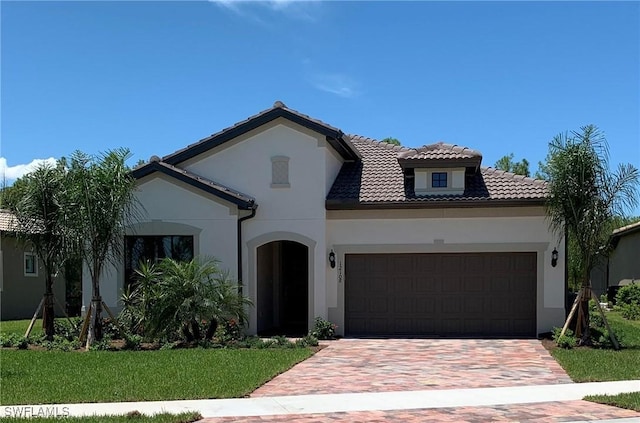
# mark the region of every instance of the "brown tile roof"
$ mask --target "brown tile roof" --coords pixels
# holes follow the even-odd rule
[[[346,160],[353,160],[358,159],[357,152],[342,131],[324,122],[289,108],[280,101],[276,101],[273,106],[214,134],[162,158],[163,162],[175,165],[205,152],[269,122],[278,118],[282,117],[326,136],[327,140],[338,153]]]
[[[469,148],[443,142],[439,142],[434,144],[428,145],[418,148],[412,149],[408,149],[399,153],[398,158],[415,160],[416,159],[430,159],[434,160],[451,159],[461,159],[482,158],[482,154],[479,152]]]
[[[477,172],[466,175],[466,188],[462,195],[444,195],[416,196],[413,192],[413,179],[408,179],[406,184],[404,174],[398,158],[419,150],[396,146],[353,134],[351,141],[361,154],[363,160],[344,164],[327,197],[327,208],[332,209],[360,207],[418,207],[470,205],[543,204],[547,188],[546,182],[490,168],[483,167]],[[423,149],[424,154],[434,150],[436,155],[443,154],[455,155],[462,159],[481,157],[480,153],[461,147],[439,144],[434,144],[443,148]]]
[[[139,179],[155,172],[159,172],[179,180],[199,189],[231,202],[244,209],[250,209],[256,207],[254,198],[225,186],[216,182],[170,164],[157,160],[154,160],[144,165],[133,170],[132,175],[134,178]]]
[[[14,215],[10,210],[0,209],[0,231],[5,232],[16,232],[18,229],[18,223]]]

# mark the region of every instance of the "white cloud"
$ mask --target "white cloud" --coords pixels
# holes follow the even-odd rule
[[[311,81],[315,88],[327,92],[346,98],[352,98],[358,95],[359,93],[357,89],[357,82],[345,74],[333,73],[326,73],[322,74],[316,74],[312,76]]]
[[[45,163],[52,165],[56,165],[56,159],[52,157],[45,159],[33,159],[30,163],[26,164],[20,164],[12,166],[8,166],[6,158],[0,156],[0,184],[5,179],[8,183],[12,182],[28,173],[32,171],[39,165]]]
[[[213,3],[230,11],[240,16],[263,24],[268,23],[259,16],[265,11],[284,15],[289,18],[308,21],[315,21],[320,8],[321,2],[316,0],[263,0],[259,1],[249,0],[208,0]]]

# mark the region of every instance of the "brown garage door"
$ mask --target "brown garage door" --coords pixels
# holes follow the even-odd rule
[[[535,336],[536,322],[536,253],[467,253],[463,254],[350,254],[346,255],[345,278],[345,331],[347,335],[357,336],[421,335],[426,336],[499,336],[530,337]]]

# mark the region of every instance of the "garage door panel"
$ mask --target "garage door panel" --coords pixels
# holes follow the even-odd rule
[[[440,282],[441,286],[441,292],[446,293],[457,293],[462,291],[462,277],[453,275],[445,278],[444,275]]]
[[[477,253],[469,254],[447,253],[440,254],[359,254],[346,256],[345,275],[345,330],[347,335],[390,335],[499,336],[534,336],[536,316],[536,253]]]

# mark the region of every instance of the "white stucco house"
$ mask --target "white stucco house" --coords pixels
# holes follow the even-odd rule
[[[101,287],[106,304],[118,310],[118,297],[140,258],[214,256],[242,283],[243,291],[256,305],[250,310],[249,333],[305,333],[318,315],[337,323],[339,334],[349,336],[462,336],[533,337],[563,323],[565,315],[565,261],[562,253],[552,266],[552,251],[564,252],[564,242],[550,234],[544,213],[545,183],[482,166],[480,152],[440,142],[415,149],[395,146],[357,135],[346,135],[341,130],[276,102],[273,107],[162,158],[155,157],[132,172],[137,181],[137,195],[147,215],[131,228],[125,241],[126,257],[121,265],[106,274]],[[85,280],[84,305],[89,304],[90,284]]]

